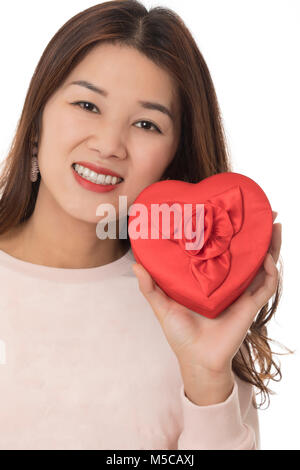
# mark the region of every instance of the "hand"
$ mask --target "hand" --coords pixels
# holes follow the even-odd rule
[[[190,310],[167,296],[158,286],[144,267],[136,262],[132,266],[133,270],[138,279],[140,290],[151,306],[163,330],[167,340],[178,360],[182,371],[191,371],[194,376],[198,370],[199,375],[213,377],[226,377],[230,374],[232,361],[241,346],[246,335],[258,312],[276,292],[278,281],[278,271],[276,265],[279,256],[281,244],[281,223],[273,224],[272,240],[262,266],[252,282],[239,298],[214,319],[210,319]],[[273,223],[278,213],[273,211]]]

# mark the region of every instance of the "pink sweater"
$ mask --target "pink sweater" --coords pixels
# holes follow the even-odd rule
[[[253,387],[235,376],[235,383],[232,393],[225,402],[208,406],[197,406],[186,397],[177,361],[149,304],[139,290],[137,279],[131,269],[134,259],[132,250],[118,260],[100,267],[85,269],[66,269],[41,266],[19,260],[0,250],[0,449],[67,450],[138,450],[243,449],[260,449],[259,429],[257,411],[251,403]]]

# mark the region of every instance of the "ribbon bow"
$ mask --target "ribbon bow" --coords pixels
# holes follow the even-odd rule
[[[197,202],[198,207],[192,209],[190,217],[186,217],[186,204],[191,206],[191,202],[171,201],[166,202],[174,212],[174,222],[167,227],[154,224],[155,228],[159,231],[163,238],[167,238],[179,245],[186,255],[190,257],[190,267],[192,274],[203,290],[203,291],[208,298],[225,280],[230,270],[231,264],[230,244],[233,237],[240,231],[243,220],[243,202],[241,190],[239,186],[235,186],[201,203]],[[196,249],[189,249],[189,244],[196,244],[190,239],[186,238],[187,226],[188,221],[188,232],[194,231],[193,235],[199,240]],[[178,239],[178,234],[183,236]],[[153,216],[151,220],[153,225]]]

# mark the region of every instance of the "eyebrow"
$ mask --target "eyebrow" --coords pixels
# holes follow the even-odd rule
[[[168,116],[172,121],[174,124],[175,120],[174,116],[172,113],[167,107],[159,103],[139,100],[138,102],[141,106],[145,108],[145,109],[156,110]],[[101,95],[105,97],[109,96],[108,95],[108,92],[98,87],[87,81],[83,80],[76,80],[78,81],[73,81],[68,85],[78,85],[84,87]]]

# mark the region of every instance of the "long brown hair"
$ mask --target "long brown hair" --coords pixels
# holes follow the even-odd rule
[[[211,175],[232,170],[229,157],[229,151],[215,90],[208,67],[191,34],[179,16],[170,9],[159,7],[151,8],[148,12],[143,4],[135,0],[102,2],[77,14],[61,27],[46,47],[32,77],[16,132],[1,172],[0,181],[0,235],[28,219],[33,214],[40,183],[40,175],[36,183],[30,182],[31,160],[35,135],[39,135],[43,109],[48,99],[65,80],[73,69],[95,46],[105,42],[133,47],[169,73],[177,85],[182,111],[180,142],[173,160],[162,176],[162,180],[167,178],[196,183]],[[278,287],[270,308],[268,302],[259,312],[233,361],[233,370],[239,378],[256,386],[263,395],[264,399],[272,392],[265,383],[279,375],[278,382],[282,378],[280,368],[273,359],[273,353],[270,348],[266,325],[274,315],[281,295],[282,281],[281,265]],[[276,373],[270,372],[273,365]]]

